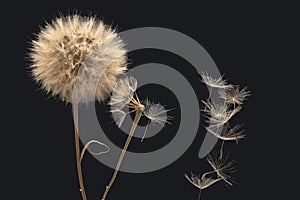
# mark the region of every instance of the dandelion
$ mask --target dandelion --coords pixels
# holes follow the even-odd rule
[[[95,95],[95,91],[90,91],[96,87],[96,98],[100,101],[104,100],[114,87],[118,77],[123,74],[126,69],[126,52],[123,41],[119,38],[116,32],[111,28],[104,25],[102,21],[98,21],[92,17],[82,17],[78,15],[70,15],[72,16],[62,17],[53,20],[51,24],[47,24],[45,28],[39,33],[36,40],[32,41],[32,46],[30,55],[32,62],[31,68],[34,79],[49,93],[54,96],[58,95],[60,99],[66,102],[72,102],[72,93],[75,81],[78,81],[79,92],[77,102],[80,103],[86,103],[94,101]],[[84,79],[76,79],[80,68]],[[100,78],[95,75],[101,75]]]
[[[242,105],[244,100],[249,96],[250,96],[250,91],[247,90],[247,87],[244,88],[240,90],[239,86],[233,86],[235,87],[228,88],[224,91],[225,90],[221,91],[221,90],[219,91],[220,97],[224,99],[227,102],[225,103],[236,105]]]
[[[82,153],[86,151],[87,145],[81,153],[78,132],[78,104],[93,102],[95,98],[99,101],[103,101],[108,96],[115,85],[119,76],[123,74],[126,69],[126,52],[123,42],[112,28],[105,26],[102,21],[98,21],[93,17],[84,17],[77,15],[69,15],[71,16],[57,18],[45,26],[37,36],[36,40],[32,40],[32,46],[30,56],[32,62],[30,67],[34,80],[48,93],[53,96],[58,96],[62,101],[73,104],[76,155],[77,167],[80,189],[83,200],[87,199],[84,187],[81,165]],[[103,143],[92,141],[94,143],[104,145]],[[76,83],[76,92],[73,91]]]
[[[121,126],[126,116],[126,114],[130,113],[135,112],[135,117],[131,128],[126,141],[124,145],[120,156],[113,174],[111,179],[106,187],[103,195],[101,200],[105,200],[108,194],[110,189],[115,181],[126,152],[128,148],[133,136],[138,123],[139,123],[140,119],[143,115],[147,117],[150,120],[163,126],[166,123],[168,123],[168,117],[166,113],[168,112],[164,107],[159,104],[154,104],[147,100],[145,101],[145,105],[141,102],[136,92],[137,86],[137,80],[132,76],[125,76],[120,79],[113,90],[111,99],[108,105],[111,105],[111,111],[115,118],[116,122],[119,127]],[[133,110],[127,113],[122,110],[122,109],[126,107]],[[146,130],[142,139],[143,140],[145,136]],[[147,130],[148,125],[145,129]]]

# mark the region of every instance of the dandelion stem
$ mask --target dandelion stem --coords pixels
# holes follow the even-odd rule
[[[200,189],[199,192],[198,196],[198,200],[200,200],[201,196],[202,189]]]
[[[224,142],[226,141],[222,140],[220,151],[220,155],[219,159],[222,159],[223,155],[223,150]]]
[[[148,128],[148,127],[150,123],[150,120],[149,122],[148,120],[147,125],[144,132],[143,136],[141,140],[142,143],[146,135]]]
[[[75,139],[75,143],[76,157],[77,170],[79,182],[81,195],[83,200],[87,200],[86,192],[85,191],[83,178],[81,165],[80,156],[81,158],[80,147],[80,140],[78,130],[78,104],[74,104],[73,106],[74,116],[74,130],[75,136],[74,134]]]
[[[138,108],[136,111],[136,113],[135,118],[128,136],[118,161],[114,172],[112,177],[108,185],[106,186],[105,191],[102,197],[102,200],[105,200],[107,195],[115,180],[119,171],[120,167],[126,152],[128,148],[134,133],[138,123],[142,115],[143,109],[144,108]]]

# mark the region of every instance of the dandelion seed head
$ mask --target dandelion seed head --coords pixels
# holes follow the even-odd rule
[[[109,103],[112,107],[112,109],[120,109],[124,108],[124,106],[130,102],[133,97],[135,92],[137,88],[137,80],[132,76],[126,76],[119,79],[114,89],[113,90],[110,102]]]
[[[82,17],[78,15],[69,15],[71,16],[57,18],[45,26],[37,36],[36,40],[32,40],[32,46],[30,56],[32,63],[30,67],[34,78],[41,86],[44,89],[53,96],[59,95],[60,99],[66,102],[72,102],[76,97],[75,101],[81,103],[86,103],[94,101],[96,96],[96,100],[103,101],[109,95],[115,84],[118,78],[126,69],[126,52],[123,41],[117,35],[114,30],[104,25],[102,21],[98,21],[93,17]],[[72,97],[74,86],[76,80],[78,86],[76,95]],[[79,71],[81,72],[81,78],[77,79]]]

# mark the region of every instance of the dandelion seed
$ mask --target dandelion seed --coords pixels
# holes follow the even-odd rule
[[[213,104],[208,101],[202,101],[205,106],[204,110],[203,111],[207,113],[212,120],[217,121],[221,121],[226,119],[228,115],[228,111],[229,109],[227,105],[225,104]]]
[[[228,157],[227,155],[224,159],[219,159],[219,157],[215,155],[209,155],[207,159],[207,161],[211,166],[217,174],[218,176],[219,177],[229,185],[232,186],[232,180],[228,173],[230,173],[234,172],[234,161],[228,162],[227,163]]]
[[[220,88],[224,89],[232,87],[230,86],[232,85],[228,85],[225,79],[224,81],[223,78],[224,77],[214,78],[212,76],[208,75],[208,73],[201,72],[200,75],[202,78],[202,82],[206,84],[206,85],[211,87],[212,88]]]
[[[210,174],[212,172],[210,172],[203,174],[201,177],[194,174],[191,174],[190,178],[189,176],[185,174],[185,178],[193,185],[199,189],[198,200],[200,200],[201,195],[202,191],[203,190],[222,180],[224,179],[220,178],[215,178],[207,177],[206,174]]]
[[[236,126],[232,128],[227,127],[224,128],[220,135],[216,133],[220,132],[219,131],[218,127],[207,127],[206,130],[218,138],[225,141],[237,141],[241,139],[245,138],[244,130],[239,130],[240,128],[240,126]]]
[[[201,101],[204,103],[205,107],[203,111],[207,114],[204,116],[210,120],[208,121],[212,123],[211,127],[219,127],[225,124],[237,113],[241,110],[241,106],[238,106],[233,109],[230,109],[228,104],[213,104],[208,101]]]
[[[205,177],[201,177],[194,174],[191,174],[191,176],[185,175],[186,179],[192,184],[196,187],[202,190],[207,188],[217,182],[221,180],[223,179],[221,178],[216,178],[218,179],[210,178],[208,176],[208,178],[204,176]]]
[[[233,86],[235,87],[228,88],[224,91],[225,90],[221,91],[220,89],[219,93],[220,97],[224,99],[227,102],[225,103],[237,105],[242,105],[244,100],[249,96],[250,96],[250,91],[247,90],[247,87],[246,87],[241,90],[240,90],[239,86]]]

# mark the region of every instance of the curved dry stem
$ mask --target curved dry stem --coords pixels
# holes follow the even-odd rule
[[[105,144],[99,141],[95,140],[92,140],[88,142],[84,147],[81,152],[80,160],[81,162],[85,154],[86,150],[88,150],[88,148],[91,144],[95,143],[103,146],[108,150],[104,151],[96,152],[92,152],[90,151],[91,154],[95,155],[99,155],[107,153],[110,151],[110,148]]]

